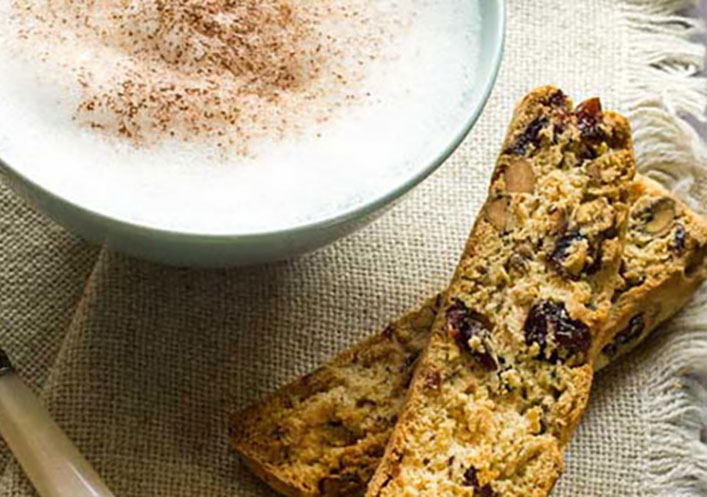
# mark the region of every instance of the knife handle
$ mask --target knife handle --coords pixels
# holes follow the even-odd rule
[[[33,393],[10,367],[0,368],[0,433],[38,493],[42,497],[113,497],[113,493],[107,488],[95,471],[51,417],[49,413]]]

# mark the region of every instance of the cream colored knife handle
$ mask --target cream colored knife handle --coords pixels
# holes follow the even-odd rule
[[[0,349],[0,381],[0,433],[30,480],[41,497],[114,497],[90,465],[50,416],[48,412],[33,393],[22,381],[12,369]]]

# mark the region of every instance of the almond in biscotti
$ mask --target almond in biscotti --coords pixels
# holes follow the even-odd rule
[[[639,197],[632,207],[629,215],[626,245],[619,273],[619,281],[613,297],[614,302],[606,326],[606,342],[597,361],[597,367],[603,367],[611,360],[627,353],[643,341],[651,331],[685,305],[699,285],[707,278],[707,221],[692,211],[672,194],[650,179],[642,178],[637,184]]]
[[[634,172],[630,127],[623,117],[603,110],[598,99],[592,99],[575,108],[569,98],[556,88],[544,87],[532,92],[518,104],[492,179],[487,202],[474,227],[431,331],[430,341],[416,369],[408,398],[366,495],[371,496],[547,496],[562,469],[562,453],[585,408],[593,375],[592,363],[606,341],[604,328],[618,275]],[[430,374],[436,378],[434,390],[428,387]]]
[[[288,386],[234,417],[233,443],[260,476],[286,495],[307,496],[354,496],[363,489],[382,455],[383,449],[397,418],[409,384],[410,375],[429,334],[432,319],[439,302],[430,301],[383,330],[380,335],[357,345],[355,353],[347,351],[320,370]],[[620,272],[620,281],[607,325],[607,337],[612,336],[599,358],[597,369],[632,349],[673,312],[678,310],[707,275],[705,264],[705,248],[707,244],[707,223],[659,185],[645,178],[637,180],[638,199],[632,206]],[[643,226],[653,218],[646,215],[646,208],[667,197],[675,202],[675,220],[668,230],[656,235],[647,235]],[[514,280],[526,271],[532,259],[533,247],[525,244],[514,249],[505,269]],[[526,411],[530,432],[537,435],[546,430],[543,408],[535,405]],[[508,368],[501,374],[504,382],[516,389],[520,384],[520,377]],[[433,391],[441,386],[441,375],[431,372],[426,381]],[[537,327],[526,320],[524,328],[533,343]],[[369,388],[375,384],[381,395],[372,398]],[[312,416],[310,412],[327,413],[324,421]],[[309,433],[307,445],[302,445],[300,433]],[[551,329],[567,317],[548,323]],[[345,428],[335,419],[346,418]],[[357,432],[361,437],[339,436]],[[404,348],[395,349],[400,342],[406,343]],[[411,328],[418,333],[410,336]]]
[[[382,456],[384,447],[400,413],[414,367],[428,338],[435,313],[442,302],[432,299],[389,326],[378,335],[355,346],[355,352],[346,351],[319,370],[283,388],[233,417],[232,443],[264,480],[285,495],[298,497],[351,496],[363,491]],[[631,210],[619,277],[606,333],[609,343],[604,347],[596,365],[597,369],[634,348],[665,319],[682,306],[707,275],[705,248],[707,244],[707,222],[659,185],[645,178],[636,180],[639,197]],[[645,216],[645,208],[663,197],[675,200],[675,219],[670,228],[657,235],[646,235],[644,225],[651,218]],[[529,271],[534,249],[528,242],[515,247],[506,264],[505,270],[512,281]],[[539,435],[546,430],[544,406],[529,407],[525,413],[530,434]],[[332,420],[346,419],[346,431],[360,435],[345,440],[332,434]],[[521,387],[521,377],[511,368],[499,373],[511,388]],[[469,467],[464,475],[466,483],[482,492],[491,486],[479,486],[475,467]],[[524,329],[528,342],[539,341],[532,335],[542,335],[543,326],[533,325],[526,318]],[[553,213],[556,233],[566,232],[565,213],[557,208]],[[427,383],[435,389],[441,386],[441,376],[431,373]],[[478,326],[456,324],[469,337]],[[311,412],[326,413],[325,421],[312,416]],[[556,318],[544,330],[558,328]],[[302,443],[302,433],[308,433],[306,445]],[[478,387],[470,383],[469,389]]]

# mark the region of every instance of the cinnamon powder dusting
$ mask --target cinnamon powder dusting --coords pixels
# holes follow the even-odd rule
[[[147,145],[168,137],[183,140],[210,140],[244,153],[250,140],[260,137],[275,138],[298,132],[312,124],[328,120],[336,110],[366,96],[357,83],[362,79],[366,63],[379,57],[384,44],[393,36],[391,31],[374,21],[365,1],[289,0],[52,0],[13,0],[19,27],[19,38],[40,47],[39,59],[60,66],[77,96],[74,120],[109,134],[127,138],[137,145]]]

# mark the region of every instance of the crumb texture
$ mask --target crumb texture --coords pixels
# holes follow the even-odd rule
[[[585,409],[593,374],[592,363],[605,339],[603,333],[621,257],[634,170],[630,127],[624,118],[603,110],[597,98],[576,106],[558,89],[546,86],[530,93],[517,106],[491,182],[488,199],[476,223],[433,328],[429,344],[415,372],[411,392],[384,455],[366,494],[370,496],[433,496],[538,497],[548,495],[562,469],[562,451]]]
[[[234,417],[232,438],[235,446],[258,475],[285,495],[330,496],[356,495],[364,488],[378,463],[403,405],[412,369],[429,336],[432,318],[441,302],[431,299],[389,327],[379,336],[365,341],[307,377],[287,386]],[[705,249],[707,242],[707,222],[658,184],[646,178],[637,177],[634,187],[636,198],[631,207],[622,258],[609,316],[601,333],[606,341],[595,364],[596,370],[629,351],[642,341],[662,322],[678,311],[707,276]],[[524,161],[507,180],[511,190],[530,190],[536,179]],[[348,432],[357,434],[342,442],[334,436],[332,420],[342,420]],[[470,316],[484,325],[489,325],[483,316],[455,305],[451,316]],[[495,358],[483,350],[475,356],[482,367],[495,368]],[[471,493],[475,480],[481,490],[476,467],[464,473]],[[561,314],[560,322],[569,320],[565,312],[545,303],[536,310]],[[574,242],[575,236],[560,243],[562,252]],[[533,334],[540,334],[542,327],[533,326]],[[552,445],[547,449],[556,454],[557,447]],[[341,421],[333,421],[341,430]],[[514,258],[514,266],[522,261]]]
[[[298,404],[275,401],[301,392],[302,380],[289,385],[233,418],[235,447],[245,455],[261,477],[288,495],[345,496],[367,484],[381,458],[375,455],[382,452],[402,407],[411,375],[410,367],[391,367],[390,355],[374,352],[391,343],[379,337],[358,344],[356,354],[345,353],[309,377],[321,376],[320,389],[311,389],[300,395]],[[595,364],[596,370],[601,369],[645,340],[658,325],[680,309],[706,277],[705,250],[707,243],[707,222],[658,184],[640,176],[636,181],[638,199],[632,204],[620,272],[605,333],[608,341]],[[393,347],[396,365],[414,364],[429,336],[432,318],[440,301],[428,300],[422,307],[414,310],[382,333],[388,336],[394,328],[396,337],[403,337],[409,329],[416,330],[404,348]],[[376,450],[370,450],[371,445],[348,444],[346,448],[330,443],[328,423],[306,423],[305,412],[311,409],[323,414],[323,419],[346,418],[350,432],[368,434],[367,416],[358,411],[370,409],[370,391],[378,392],[375,417],[383,424],[377,427],[380,436],[373,438]],[[282,431],[281,425],[306,427],[315,446],[307,450],[318,454],[316,461],[303,457],[298,436],[285,439],[271,435]],[[675,216],[658,231],[644,229],[656,216],[645,213],[666,202],[675,207]],[[346,399],[330,403],[332,393],[340,388],[344,375],[349,386],[339,394]],[[345,485],[331,485],[342,479],[341,460],[337,455],[346,453]],[[363,364],[358,361],[359,356],[374,357],[373,361]],[[283,451],[291,455],[286,459],[278,457]],[[279,443],[278,450],[271,450],[273,442]],[[367,449],[371,457],[362,456]],[[408,327],[410,323],[418,323],[414,328]]]
[[[424,347],[441,299],[437,297],[428,300],[419,308],[386,327],[382,333],[345,352],[322,368],[298,380],[235,416],[232,424],[231,439],[234,446],[244,457],[249,466],[275,489],[288,496],[341,496],[362,493],[382,455],[391,430],[401,410],[417,358]]]
[[[705,262],[707,247],[707,221],[689,209],[685,204],[652,180],[643,178],[638,182],[639,197],[631,208],[625,248],[619,272],[619,280],[612,299],[613,303],[606,329],[607,344],[603,347],[596,364],[598,368],[606,366],[610,361],[625,354],[642,342],[654,329],[684,306],[698,287],[707,277],[707,266]]]

